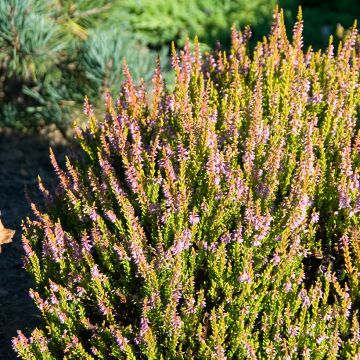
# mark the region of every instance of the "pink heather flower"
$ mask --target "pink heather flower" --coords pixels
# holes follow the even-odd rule
[[[87,97],[85,97],[83,109],[84,114],[88,116],[93,116],[93,111],[92,106],[91,106]]]
[[[225,349],[220,345],[216,345],[215,347],[215,351],[214,356],[217,358],[215,359],[221,360],[225,360],[228,358],[225,355]]]
[[[140,323],[140,330],[138,335],[135,340],[135,343],[138,344],[142,343],[145,344],[145,337],[147,332],[149,328],[149,322],[147,317],[146,316],[142,316]]]
[[[319,219],[319,213],[317,212],[312,212],[310,222],[313,224],[318,223]]]
[[[339,209],[350,208],[350,198],[347,193],[347,190],[344,188],[340,186],[339,187]]]
[[[128,257],[126,252],[124,248],[123,248],[117,244],[115,244],[114,247],[113,247],[116,252],[118,256],[120,261],[126,260],[130,260],[130,258]]]
[[[109,314],[110,312],[110,308],[106,306],[103,300],[101,298],[98,302],[98,306],[101,313],[105,316]]]
[[[291,291],[292,287],[292,285],[290,281],[287,281],[284,285],[284,289],[285,293],[289,293],[287,292]]]
[[[47,300],[42,300],[39,294],[39,293],[32,289],[31,290],[30,288],[29,293],[30,298],[34,300],[36,304],[40,311],[45,311],[49,309],[49,304]]]
[[[179,141],[178,144],[178,159],[180,163],[180,161],[184,161],[186,162],[189,158],[189,151],[186,149],[184,147],[182,143],[182,142]]]
[[[139,266],[146,264],[146,260],[145,257],[143,250],[141,246],[138,242],[133,239],[130,242],[130,247],[131,255],[136,265],[137,264]]]
[[[323,99],[323,95],[319,92],[315,92],[312,97],[309,98],[309,101],[315,105],[318,104],[320,104]]]
[[[281,259],[281,258],[278,254],[274,254],[272,259],[272,263],[273,261],[274,265],[278,265],[280,263]]]
[[[93,355],[95,355],[95,356],[99,354],[98,350],[94,347],[90,347],[92,348],[90,349]]]
[[[294,337],[298,336],[299,332],[299,326],[297,325],[290,325],[289,331],[289,335],[292,337]]]
[[[341,246],[349,246],[349,239],[347,235],[348,234],[344,234],[340,239],[339,244],[340,242]]]
[[[64,246],[64,236],[65,238],[64,232],[60,224],[56,222],[54,231],[56,239],[56,243],[58,247],[63,248]]]
[[[357,213],[360,211],[360,196],[357,196],[356,198],[354,212]]]
[[[173,156],[172,151],[169,147],[166,147],[166,155],[160,160],[159,161],[159,166],[165,170],[167,174],[167,175],[171,181],[175,181],[177,180],[177,176],[175,173],[173,165],[169,157]],[[168,153],[169,151],[169,155]]]
[[[73,335],[72,338],[72,345],[75,346],[79,343],[79,340],[77,336]]]
[[[76,286],[76,292],[78,297],[81,297],[86,294],[86,290],[82,287],[78,286],[77,288]]]
[[[23,248],[25,252],[26,257],[29,258],[33,256],[34,256],[35,253],[34,252],[31,247],[28,239],[23,236],[22,239],[23,244]]]
[[[305,279],[305,275],[302,271],[302,274],[301,272],[297,280],[297,284],[300,285],[303,281]]]
[[[108,210],[107,212],[106,210],[106,215],[109,220],[113,223],[115,223],[117,219],[116,215],[115,214],[112,210]]]
[[[175,331],[179,329],[182,325],[182,323],[181,319],[175,311],[172,316],[171,323],[171,324],[173,327]]]
[[[58,313],[58,317],[59,319],[61,324],[64,324],[67,319],[67,317],[65,313],[61,311],[59,312]]]
[[[230,185],[233,195],[233,201],[237,201],[241,203],[245,201],[248,191],[244,179],[243,179],[239,176],[237,176],[234,182],[232,181]]]
[[[92,242],[87,234],[83,234],[83,236],[81,238],[81,243],[83,250],[87,251],[85,252],[90,252],[93,246]]]
[[[93,222],[97,222],[98,218],[99,220],[99,215],[97,214],[96,209],[95,207],[91,207],[89,213],[90,218]]]
[[[139,193],[140,189],[138,173],[134,166],[131,164],[127,167],[126,172],[126,177],[127,183],[131,189],[134,193]]]
[[[310,359],[310,351],[311,353],[310,349],[305,346],[302,352],[302,357],[303,355],[304,359]]]
[[[257,190],[259,194],[262,198],[267,199],[270,193],[270,189],[262,182],[259,182],[258,187],[257,185]]]
[[[166,101],[166,112],[174,112],[175,108],[175,99],[173,94],[169,94],[171,95],[167,96]]]
[[[302,289],[299,294],[300,297],[302,301],[302,306],[306,308],[309,308],[311,304],[309,296],[308,297],[307,293],[305,289]]]
[[[160,213],[161,209],[160,205],[158,204],[150,204],[149,207],[149,213],[152,215],[158,215]]]
[[[15,338],[13,338],[12,343],[13,349],[20,348],[22,347],[26,349],[29,347],[29,341],[25,336],[20,330],[17,330],[17,337]]]
[[[134,138],[135,143],[134,144],[133,143],[129,152],[132,158],[131,161],[133,162],[129,165],[136,164],[141,165],[144,161],[142,154],[143,150],[140,137],[140,134],[136,134],[136,135]]]
[[[81,249],[77,241],[74,240],[70,235],[66,234],[65,235],[65,243],[67,248],[71,249],[73,258],[76,262],[80,260],[81,256]]]
[[[164,181],[162,184],[162,190],[164,194],[166,202],[166,207],[171,209],[174,208],[175,202],[175,200],[171,192],[170,186],[168,182]]]
[[[243,242],[242,233],[242,226],[240,226],[232,232],[232,240],[235,242],[241,243]]]
[[[209,208],[206,202],[207,201],[203,201],[201,205],[201,210],[205,213],[209,211]],[[360,205],[360,202],[359,203]]]
[[[48,346],[49,340],[45,337],[39,333],[37,333],[36,336],[36,341],[38,345],[39,343],[40,351],[42,352],[46,352],[48,350]]]
[[[217,249],[218,248],[216,243],[213,243],[207,248],[211,251],[209,252],[215,253]]]
[[[115,339],[121,351],[124,351],[126,346],[128,342],[128,339],[122,335],[120,331],[117,329],[113,327],[111,329],[111,333],[112,335]]]
[[[154,291],[156,292],[151,293],[149,300],[149,305],[150,309],[155,309],[160,300],[160,296],[158,291]]]
[[[70,352],[68,351],[72,348],[76,348],[77,347],[79,343],[79,340],[74,334],[71,339],[71,342],[67,344],[64,350],[65,353]]]
[[[61,247],[63,248],[57,246],[57,240],[49,226],[46,226],[44,231],[46,238],[44,242],[43,243],[43,252],[45,256],[50,256],[55,262],[59,263],[61,259],[61,256],[64,251],[64,247]]]
[[[266,353],[270,358],[271,359],[275,358],[276,352],[276,351],[273,344],[270,343],[266,348],[265,351]]]
[[[97,263],[96,265],[95,263],[91,270],[91,274],[93,279],[99,279],[101,277]]]
[[[230,243],[231,239],[231,235],[228,233],[223,234],[220,238],[220,241],[225,244],[226,244]]]
[[[186,301],[186,313],[190,314],[194,314],[196,311],[195,304],[195,300],[192,296],[191,298],[187,298]]]
[[[200,219],[198,214],[196,212],[192,211],[191,213],[190,211],[189,217],[189,221],[191,225],[195,225],[195,224],[199,223]]]
[[[169,209],[167,209],[162,213],[161,218],[161,222],[162,224],[166,224],[166,223],[170,216],[171,212],[171,210]]]
[[[176,238],[172,250],[173,255],[176,255],[189,248],[191,244],[192,233],[191,232],[189,229],[184,229],[182,233],[181,232],[181,236]]]
[[[51,293],[50,296],[50,303],[53,305],[58,305],[59,303],[58,299],[57,298],[54,293]]]
[[[251,283],[251,279],[250,276],[247,271],[245,271],[238,277],[238,281],[241,283],[248,282],[246,283]]]
[[[324,334],[320,335],[316,340],[316,342],[319,346],[324,340],[328,339],[328,336],[326,334]]]
[[[245,346],[247,356],[252,359],[256,359],[256,354],[254,349],[251,344],[247,341],[246,341],[244,345],[244,348]]]
[[[258,246],[262,245],[261,244],[261,241],[257,238],[256,238],[252,241],[252,245],[257,247]]]
[[[51,282],[53,283],[50,283],[50,287],[54,292],[58,292],[59,290],[59,286],[55,283]]]
[[[241,309],[241,314],[244,315],[249,315],[249,306],[245,306],[245,307]]]

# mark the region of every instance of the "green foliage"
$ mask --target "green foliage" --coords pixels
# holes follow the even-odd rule
[[[113,16],[126,25],[142,40],[156,48],[175,41],[178,46],[183,46],[187,35],[192,39],[196,34],[202,43],[212,47],[219,40],[226,48],[229,44],[229,29],[234,24],[239,27],[251,24],[258,36],[262,35],[267,31],[270,24],[271,15],[276,3],[275,0],[211,0],[207,1],[197,0],[181,0],[177,1],[159,0],[115,0]]]
[[[330,34],[333,34],[337,44],[339,40],[342,40],[342,36],[337,37],[337,28],[340,24],[343,28],[348,29],[352,27],[355,20],[360,20],[360,2],[356,0],[342,0],[344,1],[332,0],[325,1],[319,0],[280,0],[279,5],[285,9],[287,23],[292,26],[295,21],[299,5],[303,7],[303,19],[307,25],[304,30],[304,40],[305,46],[312,45],[315,49],[326,48],[328,44],[328,38]]]
[[[101,93],[108,89],[115,93],[119,92],[120,86],[124,79],[123,72],[123,58],[127,61],[135,79],[143,78],[147,80],[152,78],[154,64],[156,64],[156,54],[140,44],[127,34],[119,29],[109,30],[102,30],[94,29],[89,32],[89,38],[82,43],[77,60],[77,65],[83,72],[90,85],[99,93]],[[166,63],[167,52],[165,48],[160,55],[162,61]],[[94,89],[91,94],[95,94]]]
[[[287,38],[282,13],[276,12],[270,36],[249,53],[248,34],[233,30],[230,54],[219,51],[202,55],[196,41],[192,53],[188,43],[180,54],[173,50],[172,63],[175,74],[174,90],[168,89],[158,67],[154,73],[152,93],[135,85],[126,66],[124,72],[126,79],[116,103],[107,93],[105,116],[98,120],[86,98],[83,109],[89,120],[86,129],[76,128],[76,137],[83,151],[66,161],[66,170],[60,169],[53,154],[51,159],[60,184],[52,193],[40,185],[47,206],[42,210],[33,205],[36,220],[27,220],[24,227],[25,268],[34,275],[36,288],[30,293],[42,314],[44,325],[27,338],[20,332],[13,342],[18,355],[25,359],[237,359],[358,359],[360,355],[359,327],[360,231],[360,122],[360,57],[355,47],[356,28],[335,53],[332,44],[325,53],[302,50],[302,26],[301,13],[294,29],[291,43]]]
[[[293,0],[258,0],[254,1],[242,0],[223,0],[219,1],[187,0],[174,1],[158,0],[115,0],[110,18],[122,24],[132,31],[138,38],[156,48],[175,41],[178,46],[183,46],[187,35],[191,37],[198,36],[204,49],[212,48],[219,41],[225,49],[229,49],[229,30],[232,24],[242,28],[246,25],[251,25],[254,40],[249,44],[253,47],[267,32],[271,21],[272,12],[277,4],[285,9],[285,20],[290,30],[294,26],[299,5],[303,8],[303,17],[307,25],[304,31],[304,42],[306,47],[311,45],[316,49],[327,47],[329,35],[337,33],[338,24],[346,29],[352,27],[354,20],[360,18],[360,3],[356,0],[339,1],[335,0],[325,1],[319,0],[315,1]],[[339,40],[336,35],[335,39],[337,44]]]

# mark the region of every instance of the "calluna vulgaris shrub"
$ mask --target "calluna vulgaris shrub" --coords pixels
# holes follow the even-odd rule
[[[276,14],[270,37],[258,44],[253,54],[248,53],[248,32],[232,32],[232,52],[201,55],[197,47],[192,54],[187,46],[179,55],[174,50],[172,62],[176,77],[175,90],[167,90],[159,70],[155,71],[152,95],[133,85],[129,72],[125,69],[127,79],[116,103],[107,95],[107,111],[103,120],[96,120],[90,105],[85,100],[85,112],[89,118],[88,129],[76,131],[83,152],[67,161],[65,170],[60,169],[53,155],[51,159],[61,184],[55,194],[41,186],[47,205],[46,211],[33,207],[38,220],[27,220],[24,234],[25,266],[35,277],[36,288],[31,295],[41,312],[45,324],[27,338],[20,332],[13,342],[17,353],[27,359],[360,359],[359,309],[360,233],[360,156],[359,109],[360,57],[354,48],[356,29],[335,54],[332,45],[323,53],[302,50],[302,20],[295,25],[292,43],[287,40],[281,12]]]

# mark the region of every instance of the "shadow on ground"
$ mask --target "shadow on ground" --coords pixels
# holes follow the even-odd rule
[[[29,203],[25,196],[26,192],[34,203],[40,204],[43,199],[37,185],[37,176],[40,175],[44,182],[49,186],[55,182],[55,177],[49,159],[49,147],[52,147],[60,163],[63,163],[65,153],[68,149],[66,142],[56,130],[34,135],[26,135],[12,130],[4,129],[0,131],[0,202],[1,218],[6,228],[16,229],[16,233],[13,243],[4,245],[0,257],[0,360],[12,360],[17,358],[15,353],[12,349],[11,339],[16,335],[19,328],[25,335],[29,335],[32,329],[40,323],[40,314],[30,298],[28,293],[33,284],[29,274],[24,270],[22,261],[23,251],[21,241],[21,221],[32,214]]]

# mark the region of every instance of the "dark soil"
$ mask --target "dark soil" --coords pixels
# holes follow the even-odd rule
[[[41,133],[33,134],[24,134],[13,130],[4,129],[0,131],[0,201],[1,219],[5,227],[16,230],[16,234],[11,244],[3,245],[0,257],[0,360],[12,360],[18,358],[13,350],[11,340],[17,334],[17,330],[21,330],[27,337],[40,322],[40,314],[29,296],[29,289],[33,284],[31,277],[23,268],[23,252],[21,240],[21,221],[29,216],[33,216],[26,194],[34,203],[41,204],[42,196],[37,184],[37,176],[40,175],[46,185],[52,185],[55,181],[55,176],[49,158],[49,147],[52,147],[60,163],[62,163],[68,147],[64,139],[59,132],[54,129],[47,129]]]

